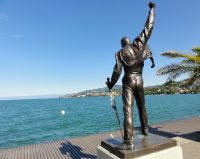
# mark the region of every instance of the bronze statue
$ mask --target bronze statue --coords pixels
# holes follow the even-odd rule
[[[152,62],[152,67],[154,67],[154,62],[151,53],[150,49],[147,44],[148,39],[149,39],[153,29],[154,24],[155,12],[155,4],[151,2],[149,4],[150,11],[143,31],[139,35],[133,42],[127,37],[123,37],[121,40],[122,49],[116,54],[116,62],[110,82],[109,79],[106,83],[110,90],[115,85],[119,78],[123,67],[125,74],[122,80],[123,85],[122,94],[123,105],[124,119],[124,131],[123,144],[118,148],[123,149],[133,149],[134,147],[133,140],[134,142],[133,125],[133,98],[135,97],[139,114],[141,125],[142,135],[148,135],[148,120],[145,105],[144,93],[142,73],[145,59],[150,58]]]

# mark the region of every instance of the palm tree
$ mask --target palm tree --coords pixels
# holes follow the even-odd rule
[[[194,54],[180,53],[179,53],[175,51],[170,51],[162,53],[161,55],[170,58],[182,58],[182,61],[179,63],[173,63],[160,68],[157,72],[157,74],[158,76],[163,75],[169,75],[167,79],[167,82],[173,81],[174,80],[182,74],[188,73],[189,77],[186,81],[188,81],[184,84],[189,85],[191,85],[200,80],[200,47],[196,47],[192,49],[193,53]]]

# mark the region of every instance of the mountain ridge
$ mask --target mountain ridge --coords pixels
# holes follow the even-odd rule
[[[144,87],[145,93],[145,95],[164,94],[183,94],[196,93],[200,93],[200,82],[191,86],[185,86],[186,80],[181,81],[175,82],[176,81],[165,83],[160,85],[150,86]],[[99,88],[90,90],[86,90],[78,93],[71,94],[67,94],[63,96],[59,97],[62,98],[77,98],[81,97],[100,96],[107,96],[109,95],[109,91],[107,87],[102,87],[104,88]],[[115,94],[116,95],[121,95],[122,93],[122,86],[120,85],[115,85],[112,90]]]

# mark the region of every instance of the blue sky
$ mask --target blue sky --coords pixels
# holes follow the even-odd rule
[[[149,1],[145,0],[100,0],[56,0],[19,0],[15,1],[7,0],[0,0],[0,97],[51,94],[62,94],[76,92],[105,86],[106,77],[111,76],[112,70],[115,62],[114,55],[120,48],[120,38],[126,35],[133,39],[141,32],[145,23],[149,10],[148,5]],[[162,66],[176,61],[170,60],[160,56],[160,53],[170,50],[175,50],[185,52],[189,52],[192,47],[200,45],[200,20],[200,12],[199,8],[200,4],[200,0],[166,0],[156,1],[156,18],[155,27],[149,43],[155,59],[156,67],[151,70],[149,60],[146,61],[143,75],[146,86],[160,84],[166,80],[166,77],[157,77],[155,73],[158,68]],[[121,84],[121,78],[118,83]]]

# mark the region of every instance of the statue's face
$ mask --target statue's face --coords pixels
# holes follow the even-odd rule
[[[121,44],[122,48],[127,45],[130,45],[131,44],[131,40],[127,37],[123,37],[121,40]]]

